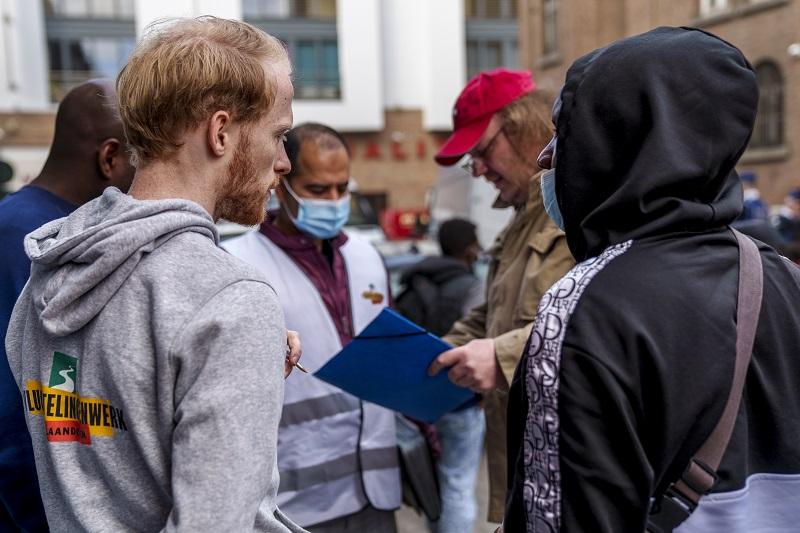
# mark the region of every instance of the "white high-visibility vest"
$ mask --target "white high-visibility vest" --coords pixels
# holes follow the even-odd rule
[[[377,509],[392,510],[400,507],[401,491],[393,412],[357,398],[308,374],[294,370],[286,382],[284,404],[278,439],[278,462],[281,480],[277,502],[283,512],[302,527],[359,512],[368,503]],[[287,328],[300,332],[303,351],[301,364],[313,374],[341,349],[341,342],[333,321],[320,295],[309,278],[285,252],[260,232],[253,231],[221,243],[229,252],[260,270],[275,290],[283,308]],[[347,270],[350,295],[351,318],[356,335],[387,305],[389,293],[385,268],[375,247],[351,235],[340,250]]]

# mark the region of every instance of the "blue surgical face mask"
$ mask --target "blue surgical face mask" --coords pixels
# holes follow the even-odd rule
[[[564,231],[564,223],[562,214],[556,198],[555,181],[555,169],[551,169],[546,171],[542,174],[540,182],[545,210],[558,228]]]
[[[298,197],[284,178],[285,188],[298,203],[298,212],[295,218],[285,205],[284,209],[297,229],[310,236],[320,239],[327,239],[335,237],[341,230],[349,218],[350,206],[350,197],[349,193],[338,200],[327,200],[303,198]]]

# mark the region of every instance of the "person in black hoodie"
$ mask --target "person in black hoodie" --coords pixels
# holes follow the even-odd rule
[[[446,334],[455,322],[484,300],[484,285],[472,270],[482,250],[478,241],[475,225],[467,220],[455,218],[442,223],[437,233],[442,255],[427,257],[404,271],[400,280],[403,290],[398,296],[395,306],[401,314],[438,336]]]
[[[511,387],[509,406],[509,488],[504,526],[505,532],[644,532],[651,506],[678,477],[719,420],[730,391],[735,358],[739,250],[729,226],[742,211],[742,188],[734,167],[748,143],[756,116],[758,90],[754,71],[738,49],[711,34],[691,28],[659,28],[591,52],[572,64],[554,112],[556,135],[540,157],[540,166],[554,169],[542,183],[548,213],[565,228],[568,245],[579,264],[547,292],[539,307],[535,324]],[[763,299],[739,413],[712,492],[676,531],[790,531],[800,520],[800,270],[757,240],[763,267]]]

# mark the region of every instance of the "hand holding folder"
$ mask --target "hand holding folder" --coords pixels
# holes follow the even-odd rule
[[[448,412],[475,401],[476,397],[471,390],[454,385],[449,379],[446,372],[441,372],[434,376],[428,376],[427,370],[433,360],[441,353],[451,348],[449,344],[388,308],[384,308],[374,320],[336,355],[315,373],[317,377],[367,401],[389,408],[421,421],[433,422]]]

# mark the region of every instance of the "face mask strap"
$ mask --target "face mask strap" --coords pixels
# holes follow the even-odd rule
[[[289,184],[288,179],[284,178],[283,177],[282,180],[284,184],[285,187],[290,194],[298,203],[302,205],[304,200],[299,197],[292,188]]]
[[[296,193],[291,187],[288,182],[284,177],[283,179],[284,184],[287,190],[293,198],[297,201],[299,205],[303,205],[305,203],[312,203],[317,202],[334,203],[337,205],[350,201],[350,193],[349,191],[343,196],[337,200],[324,200],[318,199],[300,198]]]

